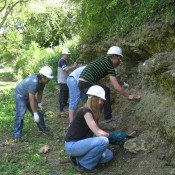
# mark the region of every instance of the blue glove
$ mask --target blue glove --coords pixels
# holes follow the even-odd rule
[[[109,133],[109,138],[108,136],[109,142],[109,144],[118,145],[122,147],[123,147],[124,143],[125,143],[126,139],[128,136],[129,135],[124,132],[112,132],[114,133]]]

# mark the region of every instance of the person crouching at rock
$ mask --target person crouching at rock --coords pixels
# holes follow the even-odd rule
[[[96,164],[104,163],[108,162],[113,159],[113,152],[107,148],[109,144],[109,134],[98,127],[98,121],[101,114],[101,110],[104,103],[105,97],[105,92],[103,88],[97,85],[95,85],[90,87],[86,94],[88,95],[88,99],[84,106],[78,111],[69,128],[67,133],[65,137],[65,149],[67,153],[70,157],[70,160],[77,166],[77,170],[81,172],[85,172],[86,173],[91,174],[96,172],[94,168],[98,165]]]

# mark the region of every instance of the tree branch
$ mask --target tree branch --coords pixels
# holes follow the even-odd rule
[[[29,1],[30,0],[20,0],[14,3],[11,3],[11,4],[7,6],[5,14],[1,22],[0,23],[0,29],[1,29],[7,19],[8,15],[12,12],[15,6],[20,3],[25,3]],[[5,6],[1,9],[5,9],[5,8],[7,4],[6,0],[5,1]]]
[[[7,2],[8,1],[4,0],[5,1],[4,5],[0,10],[1,13],[5,8],[7,4]]]

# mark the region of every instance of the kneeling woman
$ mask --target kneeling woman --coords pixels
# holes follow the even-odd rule
[[[74,163],[74,165],[77,165],[77,169],[82,172],[89,173],[91,174],[95,172],[94,168],[97,164],[109,162],[113,157],[113,152],[108,149],[107,148],[109,144],[109,139],[108,141],[109,134],[98,127],[98,121],[101,114],[101,110],[105,99],[105,92],[103,88],[97,85],[93,85],[95,86],[90,87],[87,93],[88,97],[88,99],[84,106],[78,111],[76,116],[72,122],[68,130],[67,134],[65,138],[65,149],[70,158]]]

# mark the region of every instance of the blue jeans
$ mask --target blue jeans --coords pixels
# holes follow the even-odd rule
[[[67,79],[67,83],[69,90],[69,109],[72,110],[76,110],[77,108],[79,103],[79,99],[83,100],[81,101],[85,103],[87,100],[87,95],[85,93],[81,92],[80,91],[79,89],[77,80],[73,77],[68,77]]]
[[[88,169],[93,169],[96,165],[100,163],[104,163],[108,162],[113,159],[113,152],[108,149],[107,148],[109,144],[109,142],[108,138],[101,136],[99,137],[94,137],[81,140],[77,141],[65,142],[65,149],[68,155],[76,157],[77,162],[78,162],[84,167]]]
[[[27,108],[31,113],[33,117],[33,113],[30,106],[29,99],[27,98],[25,98],[18,94],[16,94],[14,95],[16,107],[16,113],[15,117],[14,126],[13,138],[17,139],[21,139],[23,126],[24,122],[24,115],[26,111]],[[40,131],[47,131],[48,129],[46,127],[43,116],[39,114],[39,118],[40,120],[38,124],[37,122],[37,125]],[[37,106],[37,101],[35,101],[35,102]]]

